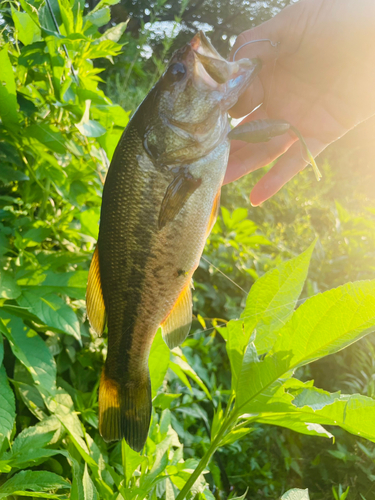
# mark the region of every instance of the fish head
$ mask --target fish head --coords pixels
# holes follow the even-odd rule
[[[226,61],[216,50],[202,31],[201,31],[186,45],[174,53],[164,73],[154,88],[153,110],[154,119],[147,142],[156,150],[162,151],[163,161],[188,161],[201,157],[226,138],[228,131],[227,111],[237,102],[239,96],[250,84],[261,68],[260,59],[243,59],[232,62]]]

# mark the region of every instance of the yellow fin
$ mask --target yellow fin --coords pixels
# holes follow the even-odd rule
[[[207,229],[206,237],[208,237],[216,221],[218,214],[220,205],[220,201],[221,189],[220,189],[217,194],[214,200],[213,206],[210,217]]]
[[[96,248],[92,259],[89,271],[86,298],[87,316],[92,327],[99,336],[103,333],[106,319],[104,299],[103,298],[99,265],[99,257],[98,248]]]
[[[99,431],[104,440],[108,442],[118,440],[124,438],[131,448],[139,453],[142,449],[146,441],[149,429],[152,405],[151,398],[151,388],[149,374],[147,370],[141,380],[120,383],[106,376],[104,367],[101,378],[99,392]]]
[[[163,339],[170,349],[178,346],[185,340],[190,330],[192,319],[192,301],[191,284],[190,281],[181,293],[171,312],[161,326]]]

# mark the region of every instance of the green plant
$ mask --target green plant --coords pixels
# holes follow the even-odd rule
[[[197,274],[197,313],[200,323],[198,331],[189,337],[183,347],[170,353],[158,334],[150,358],[154,408],[150,433],[143,455],[135,453],[124,443],[104,443],[97,430],[97,380],[106,354],[106,339],[93,337],[86,320],[84,299],[88,267],[97,232],[103,176],[129,114],[111,102],[98,87],[100,70],[92,61],[119,54],[124,23],[101,33],[98,28],[108,23],[111,0],[104,0],[89,13],[80,1],[50,0],[58,28],[54,24],[46,2],[21,0],[1,4],[0,77],[0,381],[0,498],[20,497],[88,499],[174,498],[188,495],[211,500],[225,489],[225,461],[231,451],[248,453],[250,466],[241,461],[243,481],[235,484],[242,498],[246,498],[247,481],[254,481],[273,500],[289,487],[284,467],[299,470],[288,443],[280,439],[281,429],[268,430],[263,424],[279,425],[306,435],[332,436],[320,426],[334,423],[371,441],[375,438],[368,421],[373,418],[374,400],[363,396],[331,394],[291,375],[296,367],[340,349],[370,331],[374,323],[373,282],[359,282],[317,295],[313,286],[306,287],[310,298],[294,312],[305,279],[312,249],[286,263],[284,257],[298,254],[303,242],[315,234],[307,218],[300,221],[292,249],[286,247],[285,231],[276,237],[270,225],[250,222],[247,209],[222,210],[222,216],[211,235],[207,259]],[[360,222],[340,211],[339,217],[351,232],[344,235],[354,244],[356,235],[365,233],[367,246],[373,226],[366,217]],[[273,438],[282,453],[278,476],[272,468],[265,442]],[[364,470],[369,478],[373,471],[373,444],[360,441]],[[322,318],[312,337],[311,346],[321,349],[314,353],[302,348],[308,324]],[[340,441],[336,463],[359,461]],[[282,499],[308,499],[307,490],[290,490]],[[254,284],[247,299],[216,268],[229,275],[246,291]],[[361,310],[350,320],[350,311],[356,304]],[[353,262],[362,252],[354,245]],[[326,317],[322,311],[330,304],[333,308]],[[251,449],[252,439],[257,439],[258,450]],[[351,385],[351,392],[365,385]],[[367,316],[367,324],[355,324]],[[208,325],[210,335],[201,334]],[[323,349],[321,341],[331,339]],[[370,368],[364,373],[370,381]],[[223,445],[224,453],[214,451]]]

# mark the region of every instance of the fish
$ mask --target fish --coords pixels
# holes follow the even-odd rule
[[[216,220],[220,202],[220,193],[228,161],[230,146],[228,111],[261,70],[260,59],[245,59],[229,62],[220,55],[203,32],[198,32],[191,41],[174,53],[163,74],[133,115],[118,144],[106,176],[103,191],[98,241],[90,265],[86,297],[88,318],[93,329],[100,336],[107,325],[108,335],[108,350],[99,386],[99,432],[106,442],[124,439],[134,451],[141,451],[146,441],[150,424],[152,404],[148,359],[152,342],[160,326],[164,340],[171,350],[181,344],[188,335],[192,321],[192,276],[199,263],[206,240]],[[280,122],[273,126],[271,122],[265,125],[261,123],[242,134],[240,128],[235,129],[239,139],[253,141],[269,140],[271,134],[280,134]]]

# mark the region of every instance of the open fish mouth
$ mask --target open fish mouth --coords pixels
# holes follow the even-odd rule
[[[242,76],[247,76],[246,81],[252,80],[257,75],[261,68],[261,61],[258,59],[243,59],[231,62],[227,61],[218,53],[204,33],[201,31],[191,39],[190,45],[194,52],[195,60],[193,75],[194,79],[198,84],[200,82],[213,89],[218,89],[220,85],[226,84],[228,82]]]

